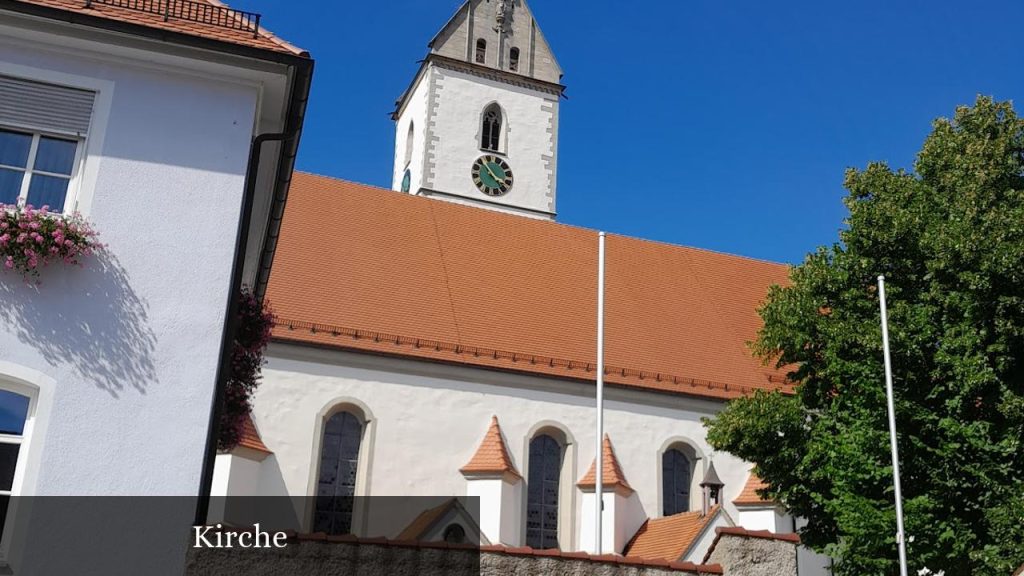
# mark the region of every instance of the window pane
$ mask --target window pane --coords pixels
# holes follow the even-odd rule
[[[72,174],[77,142],[43,137],[40,140],[35,160],[35,170],[68,175]]]
[[[22,435],[27,416],[29,401],[28,397],[8,391],[0,390],[0,433],[7,434]]]
[[[16,204],[21,187],[24,173],[19,171],[6,169],[0,169],[0,204]]]
[[[68,187],[69,179],[58,177],[40,175],[36,174],[32,178],[29,188],[27,203],[32,206],[38,208],[45,206],[49,206],[50,210],[56,212],[62,212]]]
[[[26,167],[31,143],[32,135],[0,130],[0,164],[17,167]]]
[[[0,444],[0,490],[4,490],[8,491],[12,488],[20,445],[18,444]]]

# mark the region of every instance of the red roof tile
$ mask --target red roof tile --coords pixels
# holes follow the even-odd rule
[[[521,478],[510,457],[496,416],[492,416],[492,421],[485,436],[473,457],[460,471],[464,474],[470,475],[487,474],[509,474],[516,478]]]
[[[589,381],[595,379],[595,332],[597,233],[590,230],[385,190],[321,176],[295,173],[267,295],[278,314],[275,339]],[[772,284],[786,284],[789,266],[701,250],[612,235],[607,241],[606,314],[606,381],[610,384],[722,399],[734,398],[758,389],[786,389],[778,371],[768,369],[751,356],[747,345],[762,324],[756,310]]]
[[[623,554],[628,557],[674,561],[681,559],[689,550],[695,541],[719,512],[719,508],[715,505],[706,516],[699,511],[682,513],[656,519],[650,519],[645,522],[624,550]]]
[[[396,540],[403,541],[416,541],[420,540],[433,524],[439,520],[443,515],[457,505],[457,498],[450,498],[439,506],[426,510],[419,515],[397,536]]]
[[[626,480],[623,472],[615,454],[609,436],[606,434],[603,441],[602,458],[602,475],[603,489],[618,487],[627,491],[632,492],[633,490]],[[588,471],[578,483],[578,487],[583,488],[596,489],[596,457]]]
[[[739,506],[748,506],[772,504],[774,502],[759,495],[759,491],[767,488],[767,486],[755,473],[751,472],[747,482],[742,491],[736,499],[734,499],[733,504]]]
[[[252,420],[251,415],[247,414],[244,418],[243,422],[238,446],[251,449],[268,454],[274,454],[263,442]]]
[[[48,7],[68,12],[90,16],[177,33],[185,34],[238,45],[295,55],[307,55],[304,51],[280,39],[261,27],[257,36],[253,32],[172,17],[165,21],[162,15],[121,7],[95,3],[87,8],[85,0],[17,0],[22,3]],[[216,7],[228,7],[218,0],[191,0],[200,4],[206,4]]]

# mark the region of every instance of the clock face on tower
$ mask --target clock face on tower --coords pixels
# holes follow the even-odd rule
[[[474,183],[479,190],[488,196],[497,197],[506,194],[512,187],[514,179],[512,171],[508,163],[502,158],[492,155],[484,155],[477,159],[472,166],[472,176]]]

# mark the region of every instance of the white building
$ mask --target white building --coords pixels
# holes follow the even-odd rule
[[[290,178],[312,70],[309,55],[263,30],[253,15],[229,9],[216,1],[158,3],[171,12],[153,11],[157,3],[129,3],[99,0],[30,0],[0,5],[0,203],[48,204],[58,212],[80,211],[94,226],[106,248],[78,268],[51,265],[42,272],[40,286],[29,285],[14,273],[0,273],[0,407],[5,427],[0,439],[0,495],[6,496],[115,495],[198,496],[212,475],[211,409],[223,353],[226,311],[243,283],[263,290]],[[27,518],[8,516],[0,556],[20,571],[9,542]],[[254,137],[277,133],[264,144],[253,150]],[[197,510],[181,511],[186,530]]]
[[[480,529],[489,544],[595,552],[595,336],[597,232],[554,223],[561,72],[528,6],[521,0],[467,0],[436,37],[411,86],[398,101],[393,191],[307,174],[296,175],[267,292],[278,319],[263,382],[255,399],[252,436],[241,449],[218,457],[217,493],[304,496],[477,496],[481,502]],[[791,533],[793,525],[773,504],[748,501],[751,465],[726,454],[712,454],[701,419],[720,412],[726,400],[759,390],[787,388],[783,374],[763,366],[747,349],[760,324],[756,309],[772,284],[787,282],[788,266],[613,235],[608,238],[605,441],[602,460],[605,512],[602,552],[642,558],[701,562],[715,537],[715,528],[749,524],[749,529]],[[393,537],[376,531],[366,515],[313,505],[294,510],[296,530]]]

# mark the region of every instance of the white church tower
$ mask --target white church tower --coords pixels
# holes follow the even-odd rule
[[[410,87],[399,99],[393,117],[397,125],[392,189],[541,218],[555,218],[559,102],[565,88],[560,84],[562,73],[525,0],[467,0],[429,44],[430,51]]]

